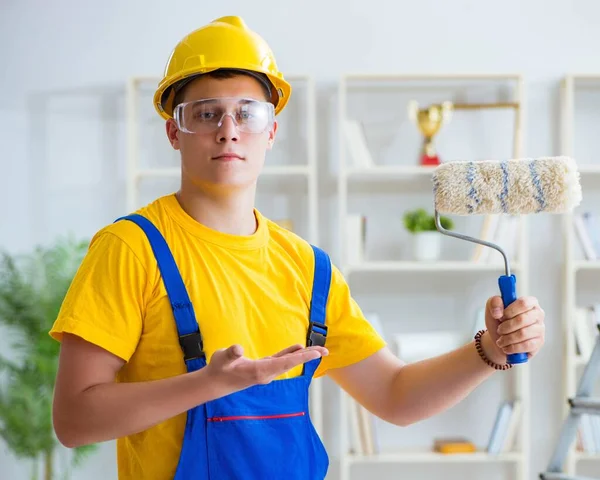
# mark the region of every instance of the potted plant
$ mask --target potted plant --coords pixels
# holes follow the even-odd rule
[[[441,251],[441,234],[436,230],[434,215],[429,213],[423,208],[417,208],[417,209],[406,211],[404,215],[404,223],[405,227],[412,235],[412,246],[414,259],[420,261],[429,261],[436,260],[440,257]],[[446,229],[450,230],[454,228],[454,224],[450,218],[444,216],[440,216],[440,224]]]
[[[41,466],[44,480],[68,477],[68,472],[60,471],[56,465],[57,454],[61,446],[55,437],[52,421],[52,402],[59,355],[59,344],[47,334],[56,318],[65,295],[87,248],[89,243],[62,238],[49,248],[38,247],[26,255],[11,255],[5,252],[0,257],[0,324],[11,344],[11,352],[5,356],[0,352],[0,372],[6,381],[0,382],[0,437],[17,458],[30,460],[33,464],[32,477],[36,480]],[[71,452],[74,466],[79,464],[84,454],[94,450],[94,445],[75,449]]]

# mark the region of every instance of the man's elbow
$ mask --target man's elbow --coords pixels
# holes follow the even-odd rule
[[[420,412],[416,412],[407,405],[403,405],[397,402],[392,402],[377,410],[372,412],[383,421],[399,427],[407,427],[420,422],[424,418],[418,415]]]
[[[393,419],[392,423],[397,426],[402,427],[408,427],[414,424],[419,423],[420,419],[408,417],[404,415],[399,415]]]
[[[76,432],[71,428],[65,425],[64,422],[57,421],[56,418],[53,421],[54,431],[57,439],[64,447],[69,448],[76,448],[84,445],[83,443],[77,440],[78,436]]]
[[[410,405],[403,405],[399,404],[389,408],[380,414],[376,412],[376,415],[385,421],[396,426],[403,427],[408,427],[428,419],[436,413],[426,409],[420,408],[415,408]]]
[[[74,437],[67,435],[60,435],[56,430],[56,435],[59,442],[65,447],[69,449],[73,449],[76,448],[83,446],[83,444],[78,444],[75,440],[74,442]]]
[[[397,412],[393,412],[389,414],[383,415],[378,415],[382,420],[395,426],[402,427],[407,427],[419,422],[419,419],[411,418],[401,411]]]
[[[62,412],[55,408],[52,419],[54,431],[57,439],[64,447],[72,449],[84,446],[93,442],[86,441],[81,422],[78,422],[75,418],[74,412],[70,412],[67,410]]]

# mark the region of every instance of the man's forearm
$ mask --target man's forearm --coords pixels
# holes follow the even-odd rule
[[[199,371],[154,381],[133,383],[110,383],[95,385],[75,396],[67,403],[63,404],[60,411],[54,411],[54,423],[58,438],[68,447],[73,447],[110,440],[140,432],[168,419],[187,411],[195,406],[231,393],[230,389],[208,377],[206,368]]]
[[[487,365],[479,356],[473,342],[454,351],[432,358],[406,365],[400,368],[393,382],[391,398],[393,407],[392,422],[401,425],[411,424],[435,415],[450,408],[458,403],[495,372],[493,368]],[[487,352],[492,350],[491,339],[487,333],[482,337],[482,345]]]

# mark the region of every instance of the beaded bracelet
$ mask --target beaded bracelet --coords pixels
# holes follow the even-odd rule
[[[481,343],[481,339],[486,330],[479,330],[475,336],[475,346],[479,355],[486,364],[493,368],[497,370],[507,370],[512,368],[513,364],[508,364],[500,365],[493,362],[488,359],[485,354],[482,347]]]

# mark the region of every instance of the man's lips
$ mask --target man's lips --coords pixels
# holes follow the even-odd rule
[[[243,160],[243,156],[233,153],[224,153],[213,157],[212,156],[213,160],[222,160],[226,161],[233,160]]]

